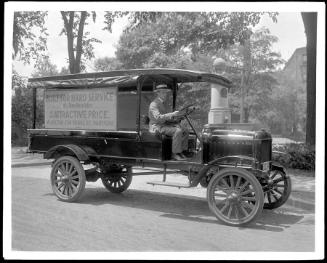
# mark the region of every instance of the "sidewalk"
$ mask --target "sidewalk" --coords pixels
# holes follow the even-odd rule
[[[287,173],[291,176],[292,186],[292,193],[288,200],[284,205],[306,210],[311,212],[315,212],[315,179],[313,171],[309,172],[300,170],[287,169]],[[14,147],[12,150],[12,168],[17,167],[26,167],[35,166],[50,165],[53,161],[43,159],[43,154],[36,154],[26,153],[26,147]],[[160,174],[158,177],[158,169],[146,168],[148,169],[135,168],[134,171],[136,177],[133,183],[137,183],[139,188],[146,190],[153,189],[159,189],[159,191],[170,192],[170,189],[176,192],[176,188],[174,188],[163,186],[157,186],[153,187],[145,183],[152,180],[151,172],[156,173],[155,180],[161,180]],[[172,178],[174,182],[182,183],[186,183],[186,179],[185,176],[173,173],[167,175],[167,181]],[[192,189],[192,196],[205,196],[206,189],[198,186],[196,189]],[[190,189],[180,189],[179,192],[187,194],[191,193]],[[145,171],[148,175],[146,176],[141,176]]]
[[[35,166],[51,164],[50,160],[43,159],[43,154],[31,153],[26,153],[27,147],[14,147],[12,148],[11,157],[12,162],[11,165],[12,167],[16,167]]]

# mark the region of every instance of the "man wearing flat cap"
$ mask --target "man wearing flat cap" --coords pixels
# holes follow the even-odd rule
[[[171,91],[166,84],[160,84],[155,87],[156,98],[151,103],[149,107],[149,113],[148,115],[150,120],[149,125],[149,132],[158,132],[165,135],[172,136],[172,159],[180,161],[181,160],[186,160],[186,156],[182,153],[188,149],[188,130],[182,127],[178,119],[181,115],[180,111],[169,112],[167,104],[167,100],[168,96]]]

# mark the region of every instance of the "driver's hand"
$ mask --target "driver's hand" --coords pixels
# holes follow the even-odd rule
[[[173,117],[177,117],[181,115],[180,111],[174,111],[171,116]]]

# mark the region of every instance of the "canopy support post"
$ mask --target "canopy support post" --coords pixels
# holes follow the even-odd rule
[[[174,77],[173,84],[173,111],[175,111],[176,103],[177,88],[177,82],[175,78]]]
[[[141,137],[140,131],[141,127],[141,102],[142,88],[144,80],[144,78],[145,77],[141,76],[137,79],[137,95],[138,99],[137,106],[137,111],[136,126],[138,137],[139,141]]]
[[[34,88],[32,89],[33,93],[32,95],[33,97],[33,102],[32,111],[33,117],[32,128],[35,129],[36,127],[36,88]]]

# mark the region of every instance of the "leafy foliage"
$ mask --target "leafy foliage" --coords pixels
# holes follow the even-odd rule
[[[157,33],[153,30],[151,25],[146,25],[141,29],[135,30],[129,33],[123,33],[119,41],[118,47],[116,53],[116,58],[123,63],[123,67],[127,69],[136,68],[141,68],[147,61],[155,52],[159,52],[160,50],[159,44],[157,42]]]
[[[139,13],[130,13],[132,21],[120,38],[116,54],[117,58],[122,62],[124,68],[139,68],[168,67],[212,72],[216,70],[212,65],[214,55],[225,58],[230,64],[228,75],[235,83],[231,97],[231,103],[237,113],[240,95],[239,89],[241,72],[244,64],[247,71],[245,82],[247,88],[246,93],[247,116],[259,113],[263,120],[266,109],[266,104],[269,100],[273,86],[278,83],[269,72],[282,62],[279,55],[271,51],[272,44],[277,41],[276,37],[270,35],[269,30],[264,28],[254,33],[249,28],[259,22],[262,13],[206,13],[202,12],[184,13],[180,12],[168,13],[161,13],[153,12],[146,16],[147,20],[142,20],[143,16]],[[205,89],[199,85],[188,85],[187,88],[180,89],[177,104],[187,104],[191,101],[203,106],[199,118],[200,123],[207,121],[207,114],[210,108],[210,89]],[[270,14],[275,19],[277,14]]]
[[[32,89],[27,89],[27,79],[21,76],[13,69],[12,78],[12,112],[11,116],[12,124],[12,145],[27,145],[27,129],[32,128],[33,114],[32,109],[33,111],[33,98]],[[33,77],[40,77],[56,75],[60,74],[57,69],[55,65],[51,63],[49,57],[44,57],[39,63],[36,68],[32,74]],[[36,105],[37,109],[36,114],[36,127],[40,128],[44,127],[44,111],[43,90],[40,90],[36,95]]]
[[[47,15],[47,12],[14,12],[13,33],[13,52],[12,57],[17,59],[17,57],[25,63],[30,63],[31,59],[38,60],[44,53],[47,49],[47,37],[48,35],[47,30],[45,27],[45,19]]]
[[[187,47],[192,51],[192,59],[196,60],[199,54],[207,54],[220,48],[226,48],[235,43],[242,43],[251,36],[250,25],[256,25],[259,21],[262,13],[241,13],[235,12],[231,13],[221,12],[173,12],[169,13],[165,12],[135,13],[131,12],[130,15],[131,20],[130,24],[120,39],[118,48],[116,54],[117,58],[128,68],[139,67],[143,65],[149,57],[156,53],[164,53],[167,55],[172,55]],[[271,15],[275,17],[276,13]]]
[[[234,113],[240,113],[240,99],[242,95],[241,85],[243,85],[244,106],[245,118],[244,122],[253,121],[258,121],[269,126],[270,122],[269,116],[273,115],[273,112],[270,112],[272,103],[271,96],[273,91],[278,84],[278,82],[273,73],[284,62],[281,58],[280,54],[271,51],[272,44],[276,42],[277,38],[271,35],[267,28],[261,28],[253,33],[249,39],[243,45],[239,44],[232,45],[230,48],[223,50],[222,49],[217,52],[217,56],[224,58],[227,62],[225,74],[232,80],[233,86],[230,92],[230,105]]]
[[[97,71],[106,71],[117,70],[122,69],[122,64],[120,61],[113,57],[103,57],[105,58],[100,58],[95,60],[94,62],[94,66]]]
[[[115,11],[112,12],[106,11],[104,17],[104,21],[105,27],[102,29],[109,31],[111,34],[112,32],[112,26],[116,19],[127,15],[129,14],[129,12]]]
[[[35,69],[32,74],[32,77],[38,77],[51,76],[58,75],[58,70],[56,65],[51,63],[49,56],[45,56],[39,61],[40,62],[36,64]]]
[[[26,132],[27,128],[31,128],[32,104],[32,92],[26,88],[27,80],[19,75],[16,71],[13,71],[12,78],[12,90],[14,94],[12,98],[12,112],[11,116],[12,124],[12,142],[13,144],[25,142],[27,138],[26,136],[27,134]]]
[[[273,151],[277,151],[277,153],[273,154],[273,160],[280,163],[285,166],[289,168],[297,169],[310,170],[315,170],[315,149],[308,146],[304,144],[297,144],[291,143],[293,144],[279,145],[273,145]]]

